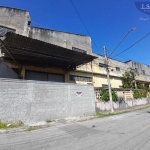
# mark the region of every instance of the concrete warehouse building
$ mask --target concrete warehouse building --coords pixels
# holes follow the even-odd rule
[[[18,78],[26,80],[52,81],[59,82],[73,83],[82,84],[93,84],[95,88],[107,87],[107,83],[106,72],[104,65],[104,57],[93,53],[91,47],[91,38],[88,36],[70,33],[53,30],[34,27],[30,26],[31,20],[30,15],[28,11],[19,9],[0,6],[0,34],[1,44],[0,55],[3,61],[1,59],[0,66],[0,78]],[[124,72],[129,70],[130,68],[136,70],[136,79],[137,83],[141,83],[149,86],[150,82],[150,68],[149,66],[132,61],[122,62],[115,60],[109,59],[111,87],[121,89],[122,85],[120,78]]]

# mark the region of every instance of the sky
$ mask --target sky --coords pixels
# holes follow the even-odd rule
[[[94,53],[98,54],[103,55],[103,46],[106,46],[107,50],[108,57],[114,49],[126,34],[134,27],[138,28],[130,32],[110,57],[111,58],[124,62],[130,60],[131,60],[145,64],[150,65],[150,34],[146,35],[150,33],[150,15],[140,12],[135,6],[135,2],[142,1],[142,0],[82,0],[20,0],[0,0],[0,5],[3,6],[12,7],[27,10],[30,12],[31,22],[31,26],[51,29],[79,34],[86,35],[90,36],[92,41],[92,49]],[[126,51],[119,55],[115,57],[116,55],[130,47],[134,43],[135,45]],[[146,37],[136,44],[135,43],[145,36],[147,35]],[[150,0],[145,1],[150,3]],[[72,6],[71,1],[74,2]],[[82,22],[79,16],[81,16]],[[74,4],[76,11],[73,6]],[[77,14],[76,10],[79,12]]]

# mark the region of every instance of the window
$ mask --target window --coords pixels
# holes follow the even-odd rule
[[[83,53],[88,53],[86,51],[75,47],[72,47],[72,50],[75,51]]]
[[[106,65],[101,63],[99,63],[99,67],[106,67]]]
[[[116,71],[120,71],[120,68],[118,67],[116,67]]]
[[[145,74],[145,70],[142,70],[142,73]]]
[[[135,68],[135,72],[137,73],[138,72],[138,68]]]
[[[106,84],[102,84],[103,89],[104,88],[108,88],[108,85]]]
[[[92,82],[92,78],[91,77],[87,77],[81,76],[70,75],[70,80],[73,81],[79,81],[88,82]]]

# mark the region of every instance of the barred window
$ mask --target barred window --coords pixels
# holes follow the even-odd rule
[[[108,85],[106,84],[102,84],[103,89],[104,88],[108,88]]]
[[[142,70],[142,73],[145,74],[145,70]]]
[[[116,67],[116,71],[120,71],[120,68],[118,67]]]

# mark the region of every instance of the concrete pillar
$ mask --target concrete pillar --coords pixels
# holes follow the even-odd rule
[[[69,72],[66,72],[65,75],[65,82],[68,83],[69,83]]]
[[[25,79],[25,66],[22,66],[21,71],[21,75],[22,79]]]
[[[135,79],[135,89],[137,89],[137,84]]]
[[[145,87],[145,85],[143,81],[142,85],[144,89]]]

